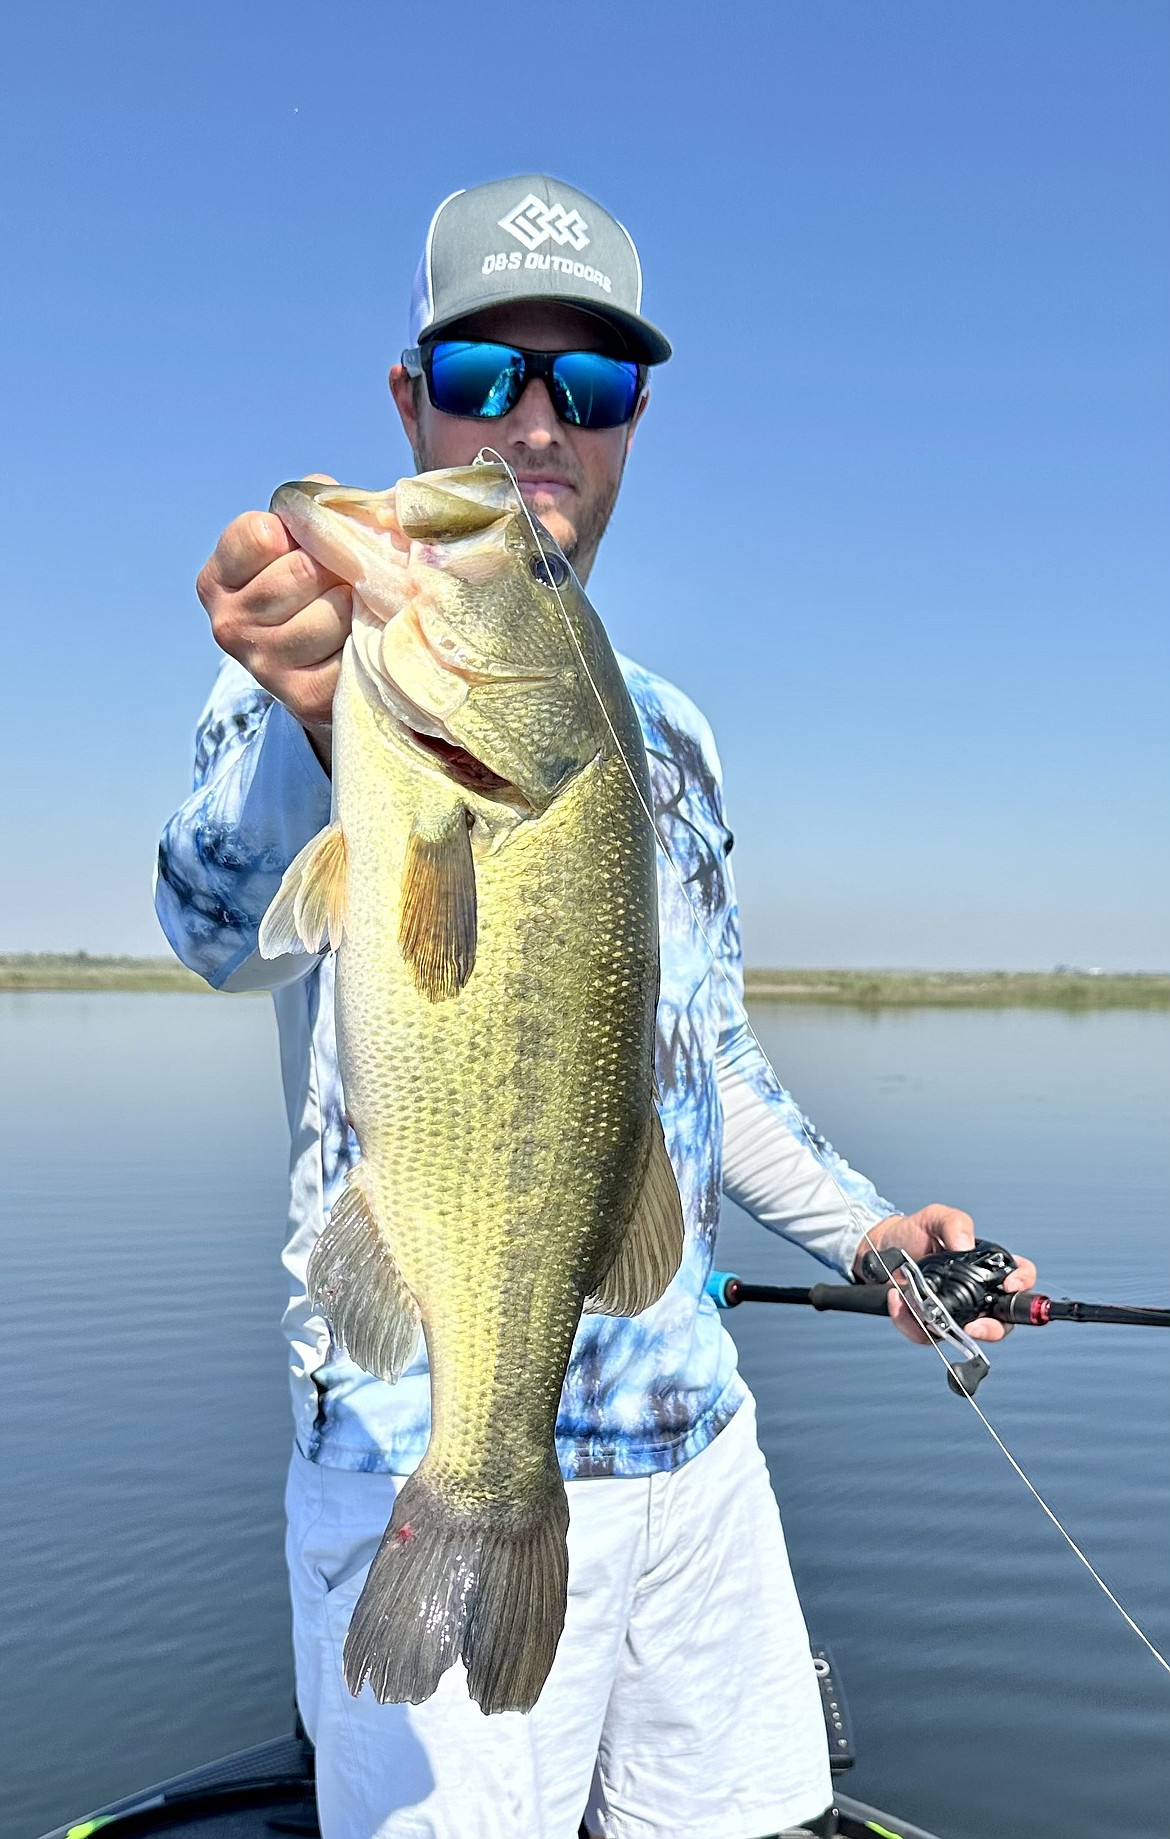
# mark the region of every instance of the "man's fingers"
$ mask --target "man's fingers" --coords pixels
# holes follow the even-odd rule
[[[311,729],[327,732],[342,650],[352,624],[352,589],[298,546],[281,519],[268,511],[243,514],[224,530],[214,553],[198,576],[197,591],[210,619],[213,635],[222,649],[245,666],[257,681]],[[329,474],[305,474],[305,478],[335,484]],[[325,759],[328,740],[313,742]]]
[[[244,514],[232,521],[222,533],[215,551],[200,576],[200,597],[206,607],[209,603],[203,583],[213,592],[216,586],[233,592],[247,585],[272,562],[296,548],[296,544],[279,517],[270,512],[253,511]],[[338,483],[331,475],[309,473],[301,476],[317,482]]]
[[[348,601],[350,589],[340,584],[337,576],[317,562],[302,549],[294,547],[273,561],[243,587],[231,596],[228,606],[218,609],[238,629],[249,627],[279,627],[336,590],[340,590]]]
[[[921,1345],[929,1345],[932,1340],[920,1327],[905,1301],[891,1292],[888,1304],[890,1316],[898,1328],[909,1340]],[[966,1331],[974,1340],[991,1343],[1001,1341],[1011,1330],[1012,1324],[1003,1324],[992,1318],[982,1317],[967,1325]]]
[[[903,1335],[911,1341],[921,1345],[929,1345],[930,1338],[920,1327],[905,1301],[891,1288],[887,1294],[887,1309],[894,1324]]]
[[[329,652],[318,637],[312,648],[313,654],[300,663],[284,661],[274,662],[269,646],[262,647],[253,652],[244,646],[240,660],[256,679],[304,725],[330,727],[333,700],[336,689],[342,652],[341,647]]]
[[[339,651],[350,631],[352,615],[352,593],[347,585],[337,584],[274,624],[258,622],[240,626],[240,640],[263,658],[266,673],[316,666]]]
[[[295,544],[279,518],[269,513],[249,512],[235,519],[223,532],[213,554],[200,577],[199,592],[204,604],[208,604],[204,586],[235,591],[250,582],[271,563],[294,548]]]
[[[284,682],[284,694],[282,698],[304,725],[324,727],[328,731],[332,717],[332,705],[340,667],[341,653],[340,649],[331,656],[315,664],[304,666],[289,673]]]
[[[966,1331],[975,1341],[998,1342],[1005,1338],[1012,1330],[1013,1324],[1001,1323],[993,1318],[979,1318],[968,1325]]]
[[[976,1241],[973,1218],[960,1210],[938,1205],[931,1205],[906,1218],[904,1222],[888,1222],[891,1239],[899,1238],[912,1239],[911,1228],[928,1235],[933,1243],[931,1249],[942,1248],[952,1251],[970,1250]],[[908,1339],[921,1343],[930,1339],[919,1327],[905,1301],[891,1291],[888,1307],[895,1324]],[[967,1332],[975,1340],[991,1343],[1001,1341],[1011,1329],[1011,1324],[1005,1324],[989,1317],[982,1317],[967,1325]],[[1037,1279],[1036,1267],[1030,1259],[1020,1257],[1002,1287],[1009,1291],[1031,1290]]]
[[[1005,1280],[1003,1286],[1006,1291],[1020,1291],[1033,1289],[1037,1281],[1037,1270],[1035,1264],[1027,1258],[1017,1257],[1015,1270],[1011,1272]]]
[[[935,1235],[947,1250],[967,1250],[973,1248],[975,1241],[974,1221],[970,1216],[959,1210],[940,1206],[936,1209],[927,1209],[923,1212],[937,1214],[937,1221],[930,1222],[934,1227]]]

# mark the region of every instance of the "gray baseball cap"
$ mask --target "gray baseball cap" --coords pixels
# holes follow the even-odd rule
[[[662,363],[672,355],[666,337],[641,314],[642,276],[636,247],[623,225],[586,194],[540,173],[488,182],[453,194],[440,204],[431,222],[415,279],[411,305],[411,341],[417,345],[470,313],[511,301],[551,300],[583,309],[609,321],[623,333],[633,357],[646,364]]]

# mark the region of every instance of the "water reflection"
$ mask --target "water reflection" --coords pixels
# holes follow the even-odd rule
[[[159,1777],[288,1728],[291,1691],[279,1503],[289,1434],[280,1321],[286,1142],[272,1015],[264,999],[158,996],[1,995],[0,1124],[5,1175],[1,1221],[8,1386],[0,1589],[0,1720],[11,1756],[0,1830],[22,1838]],[[746,1309],[730,1318],[749,1377],[809,1619],[844,1671],[861,1754],[856,1791],[958,1839],[1061,1830],[1085,1839],[1156,1839],[1170,1803],[1165,1678],[1096,1591],[924,1351],[912,1350],[878,1322]],[[945,1198],[972,1210],[982,1231],[1036,1257],[1045,1288],[1109,1300],[1168,1300],[1170,1034],[1161,1015],[758,1008],[754,1019],[779,1071],[834,1143],[901,1206]],[[979,1398],[1022,1462],[1153,1639],[1168,1642],[1163,1559],[1170,1506],[1170,1350],[1153,1331],[1067,1327],[1013,1335]],[[765,1280],[810,1282],[818,1267],[729,1209],[719,1262]]]

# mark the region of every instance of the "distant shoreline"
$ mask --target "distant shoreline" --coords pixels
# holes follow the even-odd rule
[[[68,991],[123,992],[183,992],[213,994],[208,985],[171,956],[145,957],[93,955],[81,952],[0,954],[0,990],[38,992]]]
[[[1170,975],[1150,973],[1121,974],[1070,969],[1051,972],[939,972],[888,970],[748,969],[744,980],[750,1002],[817,1004],[869,1009],[922,1007],[1043,1008],[1077,1011],[1104,1009],[1170,1009]],[[172,958],[43,953],[39,954],[0,954],[0,991],[51,992],[177,992],[213,994],[204,982]]]
[[[751,1002],[813,1003],[873,1009],[891,1007],[1042,1008],[1080,1011],[1102,1009],[1170,1009],[1170,975],[1153,973],[1107,973],[1073,969],[1049,972],[931,972],[908,970],[746,970],[744,991]]]

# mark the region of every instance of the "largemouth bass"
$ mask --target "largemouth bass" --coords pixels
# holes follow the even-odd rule
[[[582,1308],[634,1315],[659,1297],[680,1264],[683,1233],[680,1201],[654,1101],[652,1061],[658,978],[657,898],[649,780],[638,721],[602,626],[551,536],[529,520],[506,468],[480,463],[405,480],[382,494],[305,481],[280,487],[271,504],[300,545],[353,586],[353,621],[333,706],[333,822],[293,860],[259,933],[265,956],[336,949],[336,1025],[343,1092],[362,1155],[309,1262],[309,1293],[356,1364],[392,1382],[412,1357],[421,1320],[431,1369],[432,1431],[424,1462],[404,1484],[351,1621],[343,1667],[353,1693],[368,1679],[380,1701],[424,1701],[460,1656],[483,1711],[532,1708],[554,1659],[566,1608],[568,1507],[553,1438],[562,1385]]]

